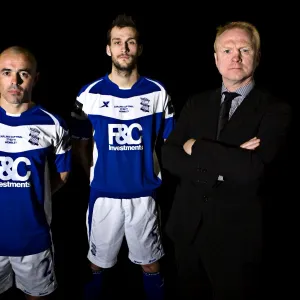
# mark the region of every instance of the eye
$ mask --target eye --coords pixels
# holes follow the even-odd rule
[[[225,53],[228,54],[230,53],[230,50],[228,49],[226,49],[222,51]]]
[[[4,71],[3,70],[2,75],[7,76],[11,75],[10,74],[10,71]]]
[[[20,72],[20,76],[23,78],[27,78],[31,75],[27,72],[23,71],[24,72]]]
[[[250,49],[248,48],[242,48],[241,51],[242,52],[246,53],[250,51]]]

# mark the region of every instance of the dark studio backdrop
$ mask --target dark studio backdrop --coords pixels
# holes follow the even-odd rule
[[[53,112],[61,115],[68,121],[73,103],[80,88],[110,71],[111,61],[105,52],[107,28],[118,13],[126,13],[132,15],[140,27],[143,38],[144,50],[139,62],[139,70],[141,74],[160,81],[164,84],[172,98],[177,118],[188,96],[196,92],[221,86],[221,79],[214,64],[213,45],[217,26],[229,21],[245,20],[253,23],[258,29],[261,35],[262,58],[255,76],[256,83],[289,102],[295,112],[298,100],[297,83],[299,55],[297,50],[296,21],[291,15],[295,13],[295,8],[290,6],[282,7],[273,6],[264,11],[258,6],[250,10],[240,6],[219,8],[197,10],[196,6],[174,7],[164,12],[148,8],[146,3],[141,3],[142,8],[135,10],[114,8],[100,9],[93,6],[72,7],[72,12],[66,9],[43,6],[39,7],[35,13],[29,12],[20,17],[8,16],[2,24],[5,29],[0,40],[0,50],[13,45],[27,46],[37,56],[39,67],[40,79],[33,93],[33,100]],[[296,284],[296,280],[291,271],[299,265],[296,253],[298,219],[296,211],[298,195],[294,197],[296,178],[292,173],[297,172],[298,161],[295,150],[295,144],[290,137],[283,173],[278,174],[278,182],[274,188],[274,197],[267,206],[267,257],[269,273],[265,284],[271,295],[292,295],[293,288]],[[53,200],[53,237],[56,246],[58,277],[60,283],[59,298],[65,297],[79,290],[87,275],[85,214],[87,205],[88,185],[78,166],[74,165],[74,169],[66,186],[56,194]],[[122,285],[124,296],[129,289],[133,294],[140,294],[134,283],[139,281],[139,269],[128,262],[125,244],[124,251],[120,253],[119,271],[109,277],[117,286]],[[162,208],[163,224],[167,216],[171,205],[174,186],[173,178],[166,174],[166,182],[161,191],[160,201]],[[175,267],[172,254],[172,245],[166,240],[167,255],[163,264],[166,275],[166,283],[171,296],[174,285]],[[295,123],[290,136],[297,132]],[[110,292],[117,290],[113,287]]]

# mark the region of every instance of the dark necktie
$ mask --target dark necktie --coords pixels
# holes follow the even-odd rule
[[[233,92],[223,92],[223,93],[225,96],[224,100],[221,105],[220,110],[218,125],[217,134],[216,140],[217,139],[218,141],[219,137],[219,136],[222,130],[225,126],[227,122],[229,117],[229,113],[231,106],[232,100],[238,96],[240,96],[240,94]]]

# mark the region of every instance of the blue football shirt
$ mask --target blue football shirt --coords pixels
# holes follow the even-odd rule
[[[48,112],[40,106],[37,105],[19,115],[8,115],[4,109],[0,107],[0,228],[0,256],[24,256],[42,252],[51,245],[50,227],[51,219],[51,200],[50,171],[49,164],[53,163],[57,172],[63,172],[70,171],[71,165],[71,151],[69,133],[62,119]]]
[[[158,139],[166,139],[174,127],[174,111],[170,97],[163,86],[157,81],[141,76],[135,84],[129,89],[122,89],[112,82],[107,75],[98,80],[83,87],[77,97],[72,114],[73,118],[72,135],[74,139],[88,139],[93,137],[94,141],[93,154],[93,164],[90,175],[90,184],[93,190],[97,191],[98,196],[116,198],[132,198],[152,195],[161,183],[161,171],[155,150]]]

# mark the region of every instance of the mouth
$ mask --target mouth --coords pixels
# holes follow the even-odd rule
[[[234,68],[229,68],[229,70],[234,70],[232,71],[237,70],[239,71],[243,69],[240,67],[236,67]]]
[[[11,93],[9,94],[16,95],[20,95],[22,91],[18,90],[11,90],[7,92]]]
[[[121,55],[123,56],[119,56],[119,58],[124,59],[129,59],[130,57],[131,56]]]
[[[229,67],[229,69],[242,69],[242,66],[240,65],[236,65]]]

